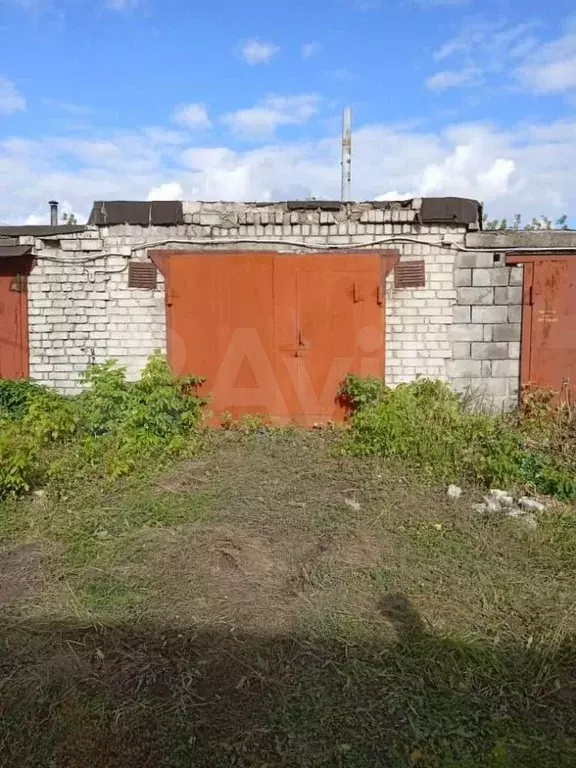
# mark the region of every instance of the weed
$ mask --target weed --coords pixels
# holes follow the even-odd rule
[[[192,394],[202,380],[192,377],[181,378],[173,375],[164,357],[157,353],[151,357],[138,382],[127,382],[125,369],[113,361],[89,367],[85,375],[86,391],[75,398],[67,398],[43,387],[31,385],[0,390],[0,405],[4,401],[11,418],[5,418],[0,428],[0,498],[29,491],[33,487],[49,480],[53,489],[62,489],[75,484],[81,474],[104,475],[119,477],[128,474],[152,455],[170,457],[181,453],[190,446],[200,417],[203,401]]]
[[[424,475],[446,482],[469,481],[487,487],[531,487],[536,491],[563,499],[576,498],[576,474],[566,462],[559,461],[556,454],[536,449],[534,442],[530,445],[526,438],[527,427],[521,427],[510,419],[466,411],[460,397],[442,382],[421,379],[411,384],[385,389],[375,398],[373,383],[368,381],[365,392],[360,381],[353,377],[348,379],[352,387],[351,401],[358,403],[352,416],[352,430],[344,439],[344,451],[358,455],[375,455],[405,459],[415,464]]]

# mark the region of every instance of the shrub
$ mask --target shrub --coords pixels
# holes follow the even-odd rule
[[[354,377],[348,377],[354,387],[349,399],[358,404],[352,415],[351,430],[344,443],[344,451],[355,454],[402,458],[412,462],[426,475],[445,482],[471,481],[486,487],[531,485],[537,491],[567,499],[576,497],[576,477],[557,461],[554,456],[531,449],[521,429],[510,420],[479,413],[470,413],[463,406],[461,398],[442,382],[423,379],[391,389],[385,388],[375,397],[376,387],[371,383],[363,393],[361,383]]]
[[[0,418],[7,419],[20,419],[27,413],[29,405],[33,401],[35,397],[44,392],[44,388],[40,385],[28,380],[14,380],[0,379]]]
[[[85,374],[86,391],[77,397],[68,398],[34,384],[33,394],[19,400],[12,409],[13,417],[0,428],[0,497],[24,492],[48,478],[58,487],[74,478],[77,473],[88,472],[115,477],[129,473],[140,462],[153,455],[170,456],[178,454],[189,444],[191,435],[199,422],[203,401],[193,395],[201,380],[193,377],[175,377],[163,356],[156,354],[151,357],[138,382],[127,382],[125,369],[114,362],[91,366]]]

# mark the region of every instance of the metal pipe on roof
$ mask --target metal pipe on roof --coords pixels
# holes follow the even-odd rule
[[[59,222],[59,205],[58,201],[53,200],[49,202],[50,210],[50,226],[57,226]]]
[[[351,196],[351,178],[352,156],[352,112],[350,107],[346,107],[343,112],[342,149],[342,156],[341,201],[349,201]]]

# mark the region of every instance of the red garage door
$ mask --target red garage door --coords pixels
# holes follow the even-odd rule
[[[336,398],[340,383],[348,372],[384,377],[384,330],[383,282],[385,275],[397,261],[396,253],[329,253],[316,255],[265,253],[178,252],[155,252],[151,257],[161,265],[166,277],[168,352],[171,365],[176,372],[206,376],[205,392],[210,396],[215,423],[227,412],[235,418],[250,413],[264,414],[282,423],[294,421],[307,425],[343,418]]]
[[[29,376],[28,349],[28,324],[26,283],[31,261],[29,257],[0,258],[0,378],[14,379],[25,378]]]
[[[562,258],[529,256],[509,257],[508,263],[524,262],[524,303],[522,338],[522,385],[532,384],[562,392],[572,399],[576,394],[576,254]]]

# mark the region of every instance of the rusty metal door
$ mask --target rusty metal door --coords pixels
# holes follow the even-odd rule
[[[524,265],[524,303],[521,377],[523,385],[531,384],[560,391],[569,391],[573,396],[576,386],[576,256],[559,260],[536,259]]]
[[[207,378],[205,393],[209,395],[216,424],[226,412],[235,418],[251,413],[265,414],[282,424],[293,421],[308,425],[344,418],[336,396],[341,382],[348,372],[364,375],[384,376],[384,327],[383,280],[398,258],[396,253],[328,254],[313,255],[266,253],[197,253],[181,252],[156,252],[151,254],[166,276],[168,352],[171,365],[176,372],[201,375]]]
[[[29,375],[28,318],[27,295],[27,276],[30,266],[30,259],[26,257],[0,259],[0,378],[14,379],[25,378]]]

